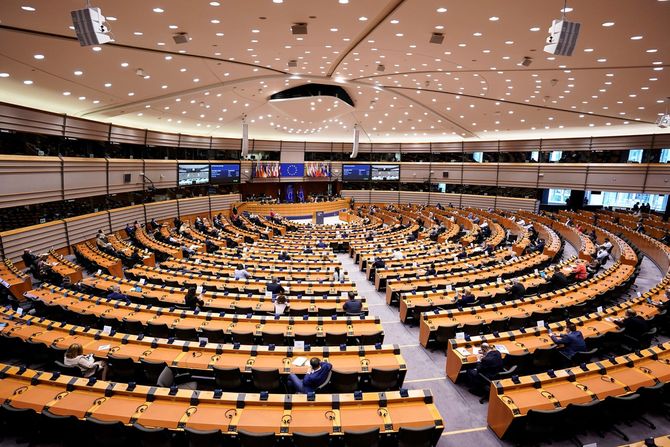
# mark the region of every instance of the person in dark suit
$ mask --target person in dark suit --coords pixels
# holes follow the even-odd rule
[[[279,254],[278,259],[281,261],[289,261],[291,258],[289,254],[287,252],[283,251]]]
[[[462,306],[470,305],[476,301],[476,297],[469,288],[465,288],[461,294],[459,301],[458,299],[458,304]]]
[[[482,343],[481,347],[481,351],[478,357],[478,362],[475,368],[471,369],[466,372],[466,382],[468,383],[470,391],[476,395],[480,395],[485,391],[486,379],[493,380],[503,369],[503,362],[501,354],[498,350],[486,343]]]
[[[638,315],[636,311],[632,309],[627,309],[625,312],[625,318],[614,320],[614,323],[625,330],[624,334],[628,336],[639,340],[642,336],[644,334],[649,331],[649,324],[645,319]]]
[[[313,254],[313,251],[311,247],[307,246],[306,245],[303,251],[304,254]]]
[[[554,266],[554,272],[549,281],[550,286],[552,291],[555,290],[561,289],[568,286],[569,282],[568,278],[565,275],[561,270],[559,266]]]
[[[359,315],[362,311],[362,302],[356,299],[356,296],[352,290],[348,294],[348,300],[344,303],[343,308],[347,315]]]
[[[26,268],[32,268],[35,264],[38,258],[37,256],[33,254],[31,250],[25,249],[23,255],[22,254],[22,259]]]
[[[217,250],[218,252],[218,246],[208,238],[205,241],[205,245],[207,253],[215,253]]]
[[[322,249],[327,248],[327,245],[322,241],[320,239],[316,245],[316,247]]]
[[[272,295],[277,294],[284,293],[284,288],[279,283],[278,279],[274,276],[271,280],[271,283],[267,285],[267,291],[271,292],[274,294]]]
[[[204,302],[201,297],[197,293],[197,287],[190,287],[187,291],[185,298],[185,306],[189,308],[194,309],[203,306]]]
[[[378,257],[377,257],[374,262],[372,266],[373,267],[376,269],[384,268],[385,266],[385,261],[382,259]]]
[[[519,282],[516,278],[512,280],[512,285],[507,287],[506,288],[507,292],[511,295],[512,299],[517,299],[521,298],[525,295],[526,291],[524,285]]]
[[[437,274],[435,266],[434,262],[433,264],[432,262],[427,270],[426,268],[426,276],[434,276]]]
[[[548,333],[555,344],[562,345],[558,351],[570,360],[577,352],[586,351],[586,345],[582,333],[578,331],[575,324],[570,321],[567,325],[567,333],[556,335],[551,332]]]

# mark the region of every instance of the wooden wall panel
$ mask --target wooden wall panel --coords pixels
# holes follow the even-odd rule
[[[115,232],[124,228],[128,223],[132,224],[135,220],[141,223],[145,223],[145,214],[143,205],[136,205],[127,207],[113,209],[109,211],[109,214],[111,222],[111,231]],[[151,220],[150,216],[147,220]]]
[[[0,103],[0,128],[5,129],[31,133],[35,133],[47,135],[63,135],[64,116],[56,114],[28,108],[2,103]]]
[[[253,163],[250,161],[246,161],[242,160],[240,164],[241,164],[240,171],[240,182],[243,183],[251,181],[253,173]]]
[[[538,168],[537,163],[533,164],[529,163],[512,163],[506,164],[504,163],[499,165],[498,176],[498,184],[501,186],[535,188],[537,183],[538,175]]]
[[[14,262],[19,261],[24,249],[28,249],[32,250],[37,254],[45,252],[52,248],[57,249],[68,245],[66,240],[64,222],[59,220],[45,224],[38,225],[4,232],[0,233],[0,238],[2,239],[5,256]]]
[[[462,176],[462,163],[432,163],[431,168],[434,172],[432,175],[432,182],[435,183],[460,184]],[[444,179],[444,173],[447,172],[448,177]]]
[[[179,147],[179,134],[168,133],[156,131],[147,131],[146,135],[146,139],[147,145],[153,146],[170,147]]]
[[[647,174],[646,181],[645,192],[659,194],[670,194],[670,164],[650,164]]]
[[[351,198],[357,203],[370,203],[370,191],[364,190],[342,190],[341,193],[342,197],[347,198]]]
[[[212,149],[229,150],[241,150],[241,139],[231,138],[212,138]]]
[[[178,175],[177,172],[177,161],[173,160],[145,160],[144,164],[145,174],[148,178],[152,180],[157,189],[172,188],[176,188]]]
[[[185,135],[181,134],[179,140],[179,147],[191,148],[204,149],[209,149],[211,145],[211,138],[206,136],[193,136]]]
[[[208,217],[210,213],[209,202],[209,197],[205,196],[206,197],[199,197],[183,199],[178,199],[179,205],[179,216],[191,216],[198,215],[202,217]]]
[[[231,208],[234,203],[241,201],[241,196],[238,194],[230,194],[226,195],[218,195],[210,197],[212,213],[216,214],[220,212],[225,212]]]
[[[426,192],[413,192],[401,191],[399,194],[399,203],[404,204],[427,204],[429,200],[430,193]]]
[[[106,233],[111,231],[109,223],[109,214],[105,211],[102,212],[84,215],[65,219],[65,222],[71,246],[72,245],[95,238],[98,230],[101,229]]]
[[[538,185],[541,188],[583,189],[586,182],[587,170],[587,165],[583,164],[555,163],[543,163],[539,165],[540,173]]]
[[[142,129],[138,129],[115,125],[112,125],[110,133],[110,142],[124,143],[133,144],[145,144],[147,136],[147,131]]]
[[[384,191],[370,190],[370,203],[398,203],[399,195],[399,191]]]
[[[496,196],[471,195],[465,194],[461,194],[461,207],[469,207],[485,209],[491,208],[495,207]]]
[[[74,138],[101,141],[108,141],[110,128],[110,124],[73,117],[67,116],[65,122],[64,136]]]
[[[143,164],[143,160],[129,159],[109,159],[108,171],[109,193],[113,194],[141,190],[143,189],[143,177],[139,174],[144,171]],[[131,177],[129,183],[124,183],[124,175],[129,173]]]
[[[177,200],[172,200],[168,201],[158,202],[145,204],[147,220],[155,219],[159,221],[164,219],[173,218],[178,215]]]
[[[461,199],[461,194],[447,193],[443,193],[431,192],[429,196],[427,204],[435,206],[435,205],[439,204],[443,206],[459,206]]]
[[[508,197],[504,197],[498,196],[496,199],[496,208],[501,209],[513,211],[522,210],[532,212],[536,212],[539,208],[539,201],[534,199],[528,199]]]
[[[428,181],[431,175],[431,167],[430,163],[402,163],[400,169],[400,178],[401,182],[405,183],[410,182],[419,182],[419,183]]]
[[[483,185],[496,186],[497,164],[493,163],[463,163],[463,176],[462,180],[464,184],[479,185]]]
[[[587,190],[619,191],[629,192],[642,191],[646,172],[646,165],[636,164],[589,164],[587,182]]]
[[[74,199],[107,194],[107,159],[101,159],[91,158],[63,157],[63,175],[64,195],[65,199]]]
[[[56,157],[33,157],[0,155],[0,208],[56,201],[62,200],[61,169],[61,160]]]

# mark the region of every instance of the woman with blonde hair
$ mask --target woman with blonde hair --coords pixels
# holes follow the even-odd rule
[[[77,343],[73,343],[67,349],[64,356],[64,364],[69,367],[78,367],[81,371],[83,377],[90,377],[100,373],[101,380],[106,380],[108,369],[106,362],[102,361],[96,361],[92,354],[84,355],[82,346]]]

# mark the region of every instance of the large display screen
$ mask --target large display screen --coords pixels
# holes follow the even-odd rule
[[[371,165],[367,164],[361,164],[351,165],[343,164],[343,180],[348,181],[366,181],[370,180]]]
[[[304,164],[300,163],[281,163],[280,168],[280,177],[304,177]]]
[[[210,172],[209,171],[209,164],[178,164],[178,182],[179,186],[200,185],[209,183]]]
[[[383,181],[394,180],[400,180],[400,165],[372,165],[371,170],[372,181],[379,180]]]
[[[220,184],[231,183],[239,183],[240,179],[240,164],[212,164],[210,168],[210,179],[212,183]]]
[[[278,178],[280,173],[280,166],[279,162],[273,161],[258,161],[253,166],[253,174],[255,178]]]
[[[331,177],[331,167],[329,162],[305,162],[305,177]]]

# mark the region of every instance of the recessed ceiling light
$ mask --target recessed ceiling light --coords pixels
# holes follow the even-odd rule
[[[568,13],[573,11],[573,8],[569,7],[565,7],[560,10],[560,12],[564,13]]]
[[[129,66],[130,65],[126,62],[122,62],[121,65],[121,66],[125,68]]]
[[[597,59],[597,62],[603,63],[607,61],[607,59],[605,58],[599,58],[601,59]]]
[[[368,19],[367,17],[363,16],[362,16],[357,20],[362,21],[367,21]]]
[[[533,27],[529,29],[531,32],[535,32],[540,31],[540,27]]]
[[[104,87],[108,88],[112,87],[112,84],[110,83],[106,83],[105,82]]]
[[[42,60],[46,57],[44,55],[40,54],[35,54],[34,57],[34,59],[38,60]]]
[[[279,4],[283,3],[283,0],[273,0],[273,3]]]
[[[514,42],[510,40],[506,41],[505,40],[505,44],[510,45],[514,44]]]
[[[589,53],[587,52],[592,52],[595,50],[592,48],[586,48],[582,51]]]
[[[477,37],[481,37],[482,35],[482,33],[480,32],[477,32],[473,33],[473,36]]]
[[[26,5],[22,6],[21,5],[21,9],[25,11],[32,12],[34,12],[36,9],[34,7]]]
[[[176,25],[169,25],[169,28],[172,29],[176,29],[179,27]]]
[[[130,92],[129,91],[128,96],[133,96],[136,94],[134,92]]]
[[[155,7],[157,8],[153,8],[153,12],[158,13],[163,13],[164,11],[165,10],[159,7]]]
[[[61,94],[64,96],[70,96],[71,94],[71,92],[67,91],[65,91]]]
[[[142,36],[143,34],[143,32],[142,32],[137,31],[132,33],[136,36]]]
[[[4,72],[0,72],[0,78],[6,78],[10,76],[9,73]]]
[[[99,52],[103,49],[99,46],[94,46],[93,48],[92,46],[92,51],[97,52]]]
[[[349,0],[338,0],[338,3],[341,4],[348,4],[349,2]]]
[[[25,80],[22,82],[26,85],[32,85],[33,83],[33,81],[31,80]]]
[[[220,22],[220,20],[218,19],[212,19],[209,21],[213,24],[219,24]]]
[[[489,16],[489,21],[498,21],[499,19],[499,17],[495,16],[491,16],[490,18]]]
[[[447,8],[443,7],[441,7],[436,10],[438,13],[442,13],[447,12]]]
[[[117,18],[113,16],[107,16],[106,19],[108,21],[117,21]]]
[[[86,98],[85,96],[81,96],[77,98],[81,101],[82,101],[86,99]]]
[[[330,28],[330,31],[333,32],[337,32],[338,30],[338,28]]]
[[[615,22],[607,21],[609,22],[606,22],[602,23],[602,26],[605,27],[610,27],[614,26]]]
[[[83,75],[83,71],[79,70],[75,70],[77,71],[74,71],[74,75],[76,76],[80,76]]]
[[[646,52],[649,53],[655,53],[659,50],[655,49],[647,49]]]
[[[640,35],[638,35],[630,37],[631,40],[640,40],[644,37]]]
[[[212,6],[220,6],[220,2],[216,1],[211,1],[209,4]]]

